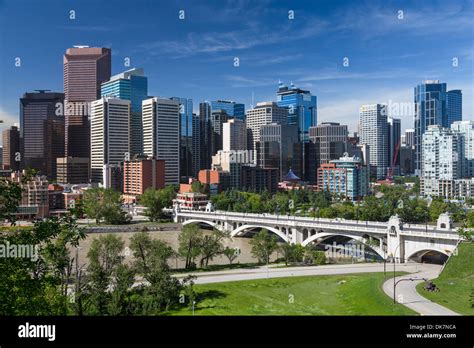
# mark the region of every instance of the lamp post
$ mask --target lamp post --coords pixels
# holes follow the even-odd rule
[[[195,313],[195,303],[197,302],[193,301],[192,304],[192,314],[194,317]]]
[[[394,267],[393,268],[394,290],[393,288],[394,294],[394,303],[396,303],[395,294],[396,284],[397,284],[395,280],[396,268],[396,259],[395,255],[397,251],[400,246],[401,243],[399,243],[395,250],[393,254],[392,253]]]
[[[429,280],[426,278],[408,278],[406,279],[401,279],[397,281],[394,285],[394,296],[393,294],[394,303],[398,303],[396,301],[395,289],[396,291],[396,284],[397,286],[399,282],[406,281],[412,281],[419,280],[421,279],[425,281],[425,282]]]

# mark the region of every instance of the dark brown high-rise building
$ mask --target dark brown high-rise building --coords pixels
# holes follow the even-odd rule
[[[64,102],[64,94],[39,90],[38,92],[30,93],[25,93],[20,100],[20,144],[23,168],[32,168],[38,170],[42,175],[46,175],[50,181],[56,179],[56,158],[64,156],[64,119],[60,112],[62,106]]]
[[[16,126],[12,126],[11,128],[3,130],[2,134],[3,140],[3,158],[2,165],[4,169],[11,169],[15,171],[20,169],[20,161],[21,157],[19,156],[20,150],[20,132]]]
[[[64,76],[64,87],[65,99],[67,102],[65,116],[66,133],[65,137],[66,145],[66,156],[90,158],[90,131],[89,118],[90,102],[100,99],[100,89],[101,83],[109,80],[111,75],[111,50],[107,48],[95,48],[80,46],[67,49],[63,58]]]

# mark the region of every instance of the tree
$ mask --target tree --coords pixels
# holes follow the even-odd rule
[[[251,251],[252,255],[258,259],[260,263],[264,263],[269,264],[271,254],[278,249],[277,240],[275,235],[271,234],[266,230],[262,229],[262,230],[253,236],[249,243],[252,246]]]
[[[141,310],[142,314],[158,314],[169,309],[170,306],[178,302],[180,293],[182,290],[182,286],[178,279],[171,276],[171,271],[168,264],[169,259],[176,254],[171,247],[162,241],[158,240],[152,240],[147,232],[141,232],[134,235],[131,239],[130,248],[132,249],[135,260],[133,266],[137,273],[142,276],[150,284],[147,286],[141,286],[144,295],[140,303]]]
[[[12,226],[16,224],[16,216],[15,214],[20,203],[22,196],[22,189],[19,183],[10,182],[3,178],[0,178],[0,221],[8,220]]]
[[[206,185],[203,184],[199,181],[193,181],[191,185],[191,191],[195,193],[199,193],[206,194],[207,189]]]
[[[465,227],[470,228],[474,228],[474,210],[470,210],[466,215],[465,223]]]
[[[101,205],[102,195],[103,190],[99,189],[89,189],[84,191],[83,196],[82,203],[83,201],[83,207],[84,211],[88,218],[95,219],[96,223],[99,224],[102,217]]]
[[[94,188],[85,191],[83,197],[83,207],[84,211],[89,218],[95,219],[95,220],[98,225],[103,218],[107,224],[121,224],[129,222],[131,220],[122,209],[122,205],[121,196],[119,192],[112,189]]]
[[[228,237],[227,233],[214,229],[211,234],[206,234],[201,239],[201,243],[199,247],[201,256],[200,265],[201,268],[205,267],[207,268],[210,260],[219,255],[223,253],[224,248],[222,243],[224,239]]]
[[[325,251],[314,251],[313,254],[313,264],[317,265],[321,265],[326,263],[326,254],[323,252]]]
[[[223,255],[226,256],[229,261],[229,264],[232,265],[232,262],[237,258],[239,254],[239,250],[238,248],[234,248],[226,247],[223,251]]]
[[[433,200],[430,205],[429,208],[429,212],[430,220],[432,221],[436,221],[441,214],[447,212],[448,210],[448,205],[441,200]]]
[[[458,235],[462,238],[467,241],[472,241],[472,239],[474,235],[474,231],[469,229],[466,229],[461,227],[461,228],[458,229]]]
[[[201,247],[203,243],[203,234],[197,225],[193,224],[188,224],[183,227],[178,237],[179,246],[178,248],[178,252],[181,257],[185,259],[185,267],[186,269],[195,267],[195,260],[201,253]]]
[[[95,315],[104,315],[108,314],[108,305],[110,297],[109,288],[119,274],[119,270],[123,272],[123,263],[124,257],[122,253],[124,246],[124,242],[118,237],[110,234],[93,240],[87,256],[89,260],[89,265],[87,269],[88,289],[89,300],[91,305],[89,313]]]
[[[79,242],[84,236],[83,232],[74,228],[74,221],[72,217],[68,216],[63,219],[51,218],[36,222],[32,228],[15,228],[5,233],[0,235],[0,245],[23,246],[26,254],[16,257],[1,257],[0,262],[0,314],[5,315],[63,315],[68,314],[68,302],[66,296],[67,276],[70,272],[70,262],[67,257],[68,249]],[[13,206],[15,202],[7,202]],[[14,199],[10,197],[5,199]]]
[[[176,194],[175,188],[169,184],[166,188],[158,190],[153,188],[148,188],[141,197],[141,201],[143,205],[147,208],[145,214],[149,217],[150,221],[159,221],[163,216],[163,209],[172,206],[172,201]]]
[[[306,251],[306,248],[301,245],[302,244],[297,244],[283,243],[280,247],[279,249],[282,253],[285,264],[286,265],[291,262],[302,262],[304,259]]]

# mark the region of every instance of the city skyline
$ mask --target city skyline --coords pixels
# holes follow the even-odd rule
[[[38,89],[63,90],[61,57],[66,49],[78,44],[112,48],[112,75],[118,74],[132,68],[143,68],[149,78],[149,95],[163,97],[179,96],[193,99],[196,113],[201,101],[227,99],[242,103],[249,109],[258,102],[275,101],[279,80],[288,85],[293,82],[296,87],[308,90],[318,98],[318,123],[333,121],[348,125],[351,132],[357,129],[359,107],[364,104],[383,103],[389,104],[413,103],[413,88],[425,79],[439,79],[447,84],[449,90],[461,89],[463,93],[463,119],[472,119],[473,51],[470,37],[472,30],[472,6],[468,1],[454,4],[430,3],[429,7],[402,2],[374,5],[320,2],[315,6],[306,1],[296,4],[280,1],[252,3],[247,1],[204,4],[180,2],[176,5],[147,4],[138,0],[130,10],[134,18],[126,23],[120,18],[124,5],[110,6],[101,2],[92,8],[86,3],[65,2],[47,1],[43,3],[2,1],[0,5],[2,20],[1,52],[0,119],[4,120],[2,129],[19,122],[18,100],[23,93]],[[392,115],[402,120],[402,130],[413,127],[413,115]],[[21,13],[25,27],[19,28],[12,25]],[[437,52],[434,42],[442,42],[444,50]],[[365,21],[372,21],[377,30],[365,26]],[[343,58],[348,58],[349,66],[343,66]],[[155,14],[152,25],[146,20],[152,20],[150,12]],[[20,58],[20,67],[15,66],[16,58]],[[40,40],[51,35],[55,40]],[[239,66],[235,68],[235,58],[239,58]],[[457,58],[458,66],[453,66],[453,58]],[[29,30],[40,25],[42,30]],[[162,27],[174,29],[161,32]],[[98,14],[107,12],[106,19]],[[73,20],[69,11],[75,11]],[[292,10],[295,19],[289,19]],[[128,57],[130,65],[124,66]]]

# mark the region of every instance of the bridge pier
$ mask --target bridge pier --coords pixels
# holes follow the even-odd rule
[[[395,259],[395,262],[400,263],[405,263],[405,252],[404,239],[401,235],[401,233],[403,226],[401,219],[397,216],[392,216],[389,220],[387,230],[387,256]]]

